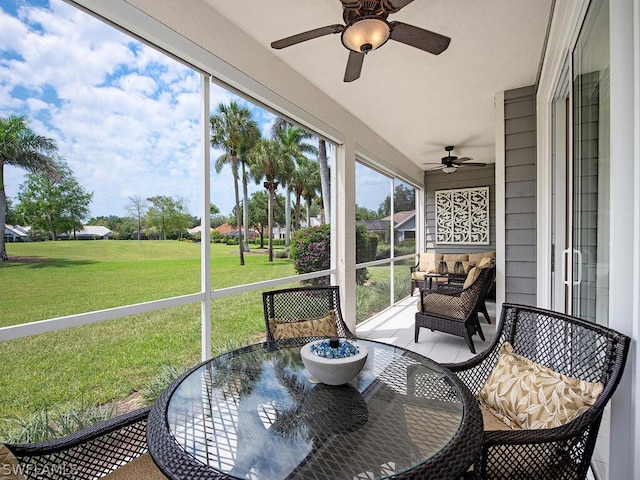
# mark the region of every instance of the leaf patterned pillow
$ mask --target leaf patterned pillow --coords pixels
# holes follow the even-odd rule
[[[336,319],[335,312],[331,311],[326,316],[313,319],[303,319],[293,322],[285,321],[272,318],[269,319],[269,326],[273,336],[277,340],[302,337],[331,336],[337,336]]]
[[[513,428],[532,429],[553,428],[570,422],[589,408],[603,391],[603,384],[584,381],[561,374],[541,365],[513,352],[513,346],[506,342],[502,345],[499,360],[479,393],[479,400],[487,406],[494,415]]]

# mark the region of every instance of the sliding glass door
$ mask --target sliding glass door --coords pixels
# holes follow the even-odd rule
[[[573,146],[570,180],[570,247],[565,253],[568,266],[566,280],[570,291],[569,300],[571,314],[599,323],[607,323],[609,277],[609,193],[610,189],[609,162],[609,27],[608,2],[593,2],[587,16],[572,56]]]
[[[609,28],[608,2],[600,1],[591,4],[574,48],[558,84],[553,105],[552,208],[552,275],[551,280],[552,308],[602,324],[608,324],[609,262],[609,195],[610,191],[609,98]]]

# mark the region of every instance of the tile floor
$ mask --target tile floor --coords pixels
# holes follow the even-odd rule
[[[394,306],[358,325],[356,329],[356,336],[363,338],[367,338],[399,346],[416,352],[440,363],[457,363],[468,359],[473,356],[463,338],[422,328],[420,334],[418,343],[414,342],[414,322],[417,309],[418,295],[407,297]],[[495,302],[487,302],[487,308],[493,324],[488,324],[481,314],[480,323],[486,340],[483,341],[475,334],[473,338],[477,353],[489,347],[495,333],[496,319]]]

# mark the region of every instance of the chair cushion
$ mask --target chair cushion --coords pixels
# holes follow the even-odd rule
[[[273,336],[277,340],[290,338],[324,336],[337,336],[337,332],[335,312],[329,311],[326,316],[312,319],[301,319],[293,322],[269,318],[269,327]]]
[[[466,272],[469,265],[469,258],[467,254],[444,254],[443,259],[446,263],[449,272],[454,272],[456,262],[458,261],[462,262],[463,267]]]
[[[0,444],[0,480],[24,480],[24,477],[21,472],[18,461],[11,451],[4,444]]]
[[[490,257],[483,257],[478,263],[476,266],[480,269],[484,268],[488,268],[492,266],[493,266],[494,262],[495,259],[494,259]]]
[[[138,480],[142,479],[149,480],[167,480],[167,477],[162,474],[162,473],[155,464],[149,453],[146,453],[136,458],[114,471],[104,477],[104,480]]]
[[[477,265],[484,257],[488,257],[494,259],[495,261],[496,256],[496,252],[494,251],[488,251],[490,252],[473,253],[469,253],[468,255],[469,259],[468,257],[469,262],[475,264],[473,265]]]
[[[436,272],[436,256],[435,252],[421,252],[419,255],[418,271],[425,273],[432,273]]]
[[[469,271],[467,275],[467,277],[463,285],[463,289],[465,289],[469,287],[476,279],[480,273],[480,268],[478,267],[472,267]]]
[[[572,421],[594,404],[604,387],[602,383],[593,383],[570,377],[554,371],[513,352],[513,346],[506,341],[502,346],[497,363],[479,394],[479,400],[488,407],[495,416],[511,427],[523,429],[536,429],[557,427]]]
[[[492,411],[484,403],[480,402],[480,408],[483,420],[484,428],[485,431],[500,430],[513,430],[513,428],[508,425],[494,415]]]

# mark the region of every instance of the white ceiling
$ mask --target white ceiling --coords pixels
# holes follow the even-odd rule
[[[315,28],[333,24],[343,24],[341,0],[204,0],[214,9],[255,39],[369,126],[387,141],[419,166],[426,162],[439,162],[446,145],[456,145],[455,156],[471,156],[475,161],[494,162],[495,124],[494,96],[496,92],[531,85],[536,81],[553,0],[416,0],[388,17],[390,21],[401,21],[448,36],[452,39],[449,48],[437,56],[391,40],[366,57],[360,78],[352,83],[342,82],[349,50],[342,46],[339,34],[314,39],[280,50],[269,48],[272,41]]]

